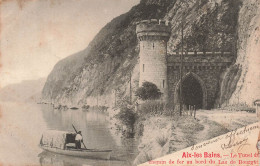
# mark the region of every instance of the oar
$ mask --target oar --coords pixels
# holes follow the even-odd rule
[[[76,133],[78,133],[74,125],[72,123],[72,126],[74,129]],[[83,141],[82,140],[83,146],[84,144],[85,149],[87,149]]]

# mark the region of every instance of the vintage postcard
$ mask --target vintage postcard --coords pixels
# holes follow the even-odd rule
[[[0,166],[92,166],[183,165],[259,165],[260,137],[259,127],[260,111],[260,0],[65,0],[0,0]]]

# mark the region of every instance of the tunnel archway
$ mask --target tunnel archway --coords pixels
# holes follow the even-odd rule
[[[184,79],[183,82],[182,87],[183,87],[182,91],[183,97],[183,104],[187,106],[189,105],[194,106],[196,106],[196,108],[201,109],[203,104],[203,95],[202,88],[200,84],[195,78],[190,75],[191,76],[186,77],[185,81]]]
[[[200,77],[195,74],[190,72],[191,73],[186,74],[183,78],[182,90],[183,94],[183,104],[187,106],[190,105],[194,106],[195,105],[197,109],[206,109],[207,102],[206,101],[207,97],[206,88],[203,82]],[[175,87],[174,103],[179,103],[180,99],[180,80],[177,84],[176,89]]]

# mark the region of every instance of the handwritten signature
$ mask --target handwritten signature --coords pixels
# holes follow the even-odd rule
[[[238,149],[236,150],[240,151],[241,150],[246,146],[251,144],[246,143],[248,142],[248,138],[246,137],[241,140],[237,141],[236,138],[236,134],[237,130],[235,130],[230,133],[231,134],[226,135],[226,138],[229,140],[227,144],[226,143],[221,145],[221,147],[223,150],[238,146]]]

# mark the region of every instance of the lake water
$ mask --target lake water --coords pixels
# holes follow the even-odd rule
[[[65,110],[56,110],[50,105],[40,105],[29,103],[6,103],[1,103],[0,140],[0,163],[16,165],[24,165],[28,164],[33,165],[43,165],[76,166],[130,166],[137,154],[137,140],[124,138],[115,132],[115,130],[111,130],[110,119],[108,114],[97,111],[92,111],[72,110],[71,109]],[[42,134],[45,130],[49,129],[71,131],[73,132],[72,123],[79,130],[81,130],[85,144],[87,148],[108,149],[112,149],[111,160],[86,159],[60,155],[44,152],[38,146]]]

